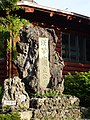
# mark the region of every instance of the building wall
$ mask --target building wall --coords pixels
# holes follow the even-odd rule
[[[2,85],[4,81],[4,78],[5,80],[8,76],[8,63],[7,59],[0,59],[0,85]]]

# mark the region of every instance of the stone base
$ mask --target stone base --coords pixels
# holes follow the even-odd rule
[[[22,120],[32,120],[32,114],[33,110],[29,110],[27,111],[19,112],[21,119]]]
[[[70,119],[75,120],[79,120],[81,119],[81,115],[79,105],[79,99],[75,97],[71,96],[69,96],[61,95],[61,96],[53,98],[32,98],[30,101],[30,109],[29,113],[30,112],[29,116],[28,116],[28,112],[25,114],[27,114],[26,117],[27,115],[29,119],[23,119],[23,118],[22,116],[22,120],[68,120]]]

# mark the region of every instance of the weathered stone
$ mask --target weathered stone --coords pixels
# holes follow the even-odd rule
[[[29,100],[30,100],[28,95],[26,91],[25,92],[25,87],[23,82],[21,82],[21,79],[17,77],[13,77],[15,78],[6,79],[4,82],[4,92],[2,100],[2,104],[3,108],[5,106],[10,106],[8,107],[12,110],[27,110],[29,107]]]
[[[14,61],[15,65],[16,65],[19,72],[19,77],[22,78],[22,81],[17,77],[6,79],[4,83],[4,93],[2,101],[2,105],[6,107],[9,106],[10,110],[21,110],[20,114],[21,118],[21,120],[46,120],[44,119],[53,120],[61,120],[72,119],[77,120],[81,119],[81,117],[79,105],[79,99],[74,96],[66,96],[62,94],[64,89],[64,81],[62,76],[62,72],[64,64],[64,63],[61,57],[58,52],[55,51],[57,40],[58,39],[55,33],[54,29],[43,28],[39,27],[33,27],[28,25],[23,27],[20,32],[20,41],[16,44],[18,53],[17,60]],[[35,95],[40,97],[42,98],[33,98],[29,99],[30,96],[31,98],[31,94],[33,94],[36,93]],[[27,91],[30,95],[28,97]],[[24,86],[24,82],[26,86],[24,88]],[[25,88],[26,87],[27,92],[26,93]]]
[[[31,106],[29,106],[35,108],[33,109],[37,112],[34,112],[35,116],[40,119],[43,120],[45,116],[50,120],[50,119],[53,120],[57,120],[55,119],[59,120],[72,119],[78,120],[81,119],[81,115],[79,105],[78,107],[79,103],[79,99],[74,96],[68,96],[62,95],[60,96],[59,96],[55,98],[56,97],[52,98],[33,98],[30,100]],[[40,111],[42,114],[43,118],[40,118]],[[73,101],[71,105],[71,100],[75,101],[74,102]],[[35,101],[35,105],[33,106],[32,103],[33,105]],[[65,104],[66,102],[67,100],[67,105]]]
[[[48,89],[48,88],[56,90],[59,93],[57,94],[62,94],[62,93],[64,89],[63,83],[64,81],[62,77],[62,71],[64,64],[64,63],[61,57],[58,52],[55,51],[57,40],[58,39],[55,33],[54,29],[43,28],[39,27],[25,26],[20,32],[21,40],[22,41],[18,42],[17,47],[18,54],[17,59],[15,62],[15,64],[17,67],[19,71],[21,79],[22,77],[24,81],[25,80],[26,85],[27,89],[27,91],[35,92],[39,92],[42,93],[43,91]],[[43,65],[40,64],[41,58],[41,53],[39,53],[40,45],[40,39],[38,38],[42,38],[42,42],[46,43],[46,39],[48,39],[48,44],[47,42],[48,49],[47,47],[47,52],[45,52],[46,48],[46,45],[45,47],[45,51],[43,46],[42,50],[43,48],[42,52],[44,52],[46,56],[45,57],[43,53],[43,64]],[[47,58],[47,60],[45,59],[44,58]],[[47,71],[45,71],[46,68]],[[45,69],[44,68],[45,65]],[[43,71],[44,70],[44,73]],[[43,77],[40,77],[41,76]],[[45,78],[47,79],[44,79]]]
[[[21,120],[31,120],[32,116],[32,111],[22,111],[24,112],[19,112]]]

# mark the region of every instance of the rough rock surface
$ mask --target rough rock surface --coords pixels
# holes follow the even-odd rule
[[[3,108],[5,106],[10,106],[8,107],[12,110],[24,110],[22,109],[27,110],[29,107],[29,100],[30,100],[28,95],[26,91],[25,90],[24,84],[25,83],[21,82],[21,79],[17,77],[13,77],[15,78],[5,79],[4,84],[4,92],[2,100],[2,104]],[[14,103],[16,105],[13,105],[13,101]]]
[[[52,29],[37,27],[36,27],[27,26],[22,29],[21,28],[20,35],[21,41],[17,43],[17,48],[18,54],[16,62],[15,60],[15,65],[16,65],[19,71],[20,75],[20,77],[24,79],[27,86],[26,86],[28,91],[33,90],[35,92],[41,92],[43,90],[43,86],[40,86],[40,82],[39,84],[40,79],[39,72],[40,72],[39,67],[39,37],[44,37],[49,39],[49,49],[48,53],[49,59],[50,77],[49,84],[48,82],[47,88],[52,88],[56,90],[61,94],[62,93],[64,89],[63,82],[64,82],[62,76],[62,71],[64,64],[64,63],[60,55],[55,51],[57,40],[58,39],[56,35],[54,30]]]
[[[19,112],[21,116],[21,120],[72,120],[79,120],[81,119],[81,115],[79,105],[79,99],[75,97],[71,96],[67,96],[62,94],[64,89],[64,84],[63,86],[64,81],[62,76],[62,72],[64,64],[64,63],[61,57],[58,52],[55,51],[57,40],[58,39],[56,35],[54,30],[52,29],[38,27],[26,26],[21,29],[20,34],[21,41],[17,43],[17,50],[18,54],[17,59],[15,62],[16,67],[17,66],[19,73],[19,75],[22,79],[23,83],[20,81],[22,80],[17,77],[11,78],[10,79],[6,79],[4,83],[4,93],[2,101],[3,105],[4,105],[5,101],[16,101],[16,104],[14,105],[10,105],[11,110],[21,110],[23,111]],[[39,37],[43,37],[48,38],[48,46],[49,50],[48,51],[49,61],[50,75],[49,82],[47,85],[47,87],[45,91],[44,89],[44,93],[48,93],[51,89],[51,91],[54,90],[57,94],[57,98],[56,96],[52,97],[33,98],[29,98],[27,92],[30,93],[29,95],[36,92],[42,93],[43,89],[43,86],[40,86],[40,80],[39,57]],[[40,95],[45,95],[43,94],[37,94]],[[25,90],[26,87],[27,93]],[[25,82],[25,86],[24,88],[24,84]],[[53,92],[52,96],[54,94]]]
[[[28,115],[28,113],[29,112],[29,114],[30,114],[27,120],[29,119],[30,120],[81,120],[81,115],[79,105],[79,99],[74,96],[70,96],[60,95],[62,96],[51,98],[32,98],[30,101],[30,112],[29,110],[28,112],[24,113]],[[23,116],[23,112],[21,113],[22,117],[23,118],[24,118]],[[24,120],[26,119],[21,119]]]

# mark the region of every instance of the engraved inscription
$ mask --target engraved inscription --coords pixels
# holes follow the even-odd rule
[[[49,65],[48,54],[49,50],[48,49],[48,38],[45,38],[39,37],[39,61],[40,75],[40,85],[45,88],[46,88],[49,82],[50,73],[49,69]]]

